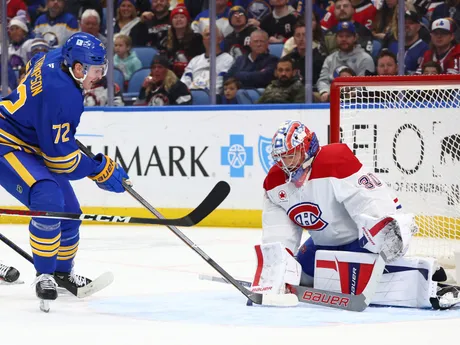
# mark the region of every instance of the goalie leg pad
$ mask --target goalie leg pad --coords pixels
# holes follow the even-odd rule
[[[375,305],[407,307],[431,308],[430,298],[436,296],[437,284],[432,278],[437,268],[436,260],[429,258],[407,258],[403,257],[385,266],[384,273],[371,302]],[[368,282],[377,255],[373,254],[331,251],[320,251],[316,253],[314,287],[330,291],[355,294],[360,294]]]
[[[255,248],[257,259],[257,268],[251,291],[267,294],[282,294],[286,293],[286,284],[297,285],[300,283],[301,271],[301,266],[282,244],[278,242],[276,243],[271,243],[256,245]]]

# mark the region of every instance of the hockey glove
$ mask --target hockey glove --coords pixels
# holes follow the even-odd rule
[[[125,191],[125,190],[122,184],[125,179],[130,186],[129,177],[122,167],[112,160],[111,158],[100,153],[95,156],[94,159],[98,164],[95,174],[88,177],[95,181],[99,188],[109,191],[117,193],[121,193]]]

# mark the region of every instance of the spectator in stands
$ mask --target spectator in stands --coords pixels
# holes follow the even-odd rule
[[[238,103],[236,98],[237,92],[241,87],[241,83],[236,79],[234,78],[230,78],[225,81],[224,86],[224,94],[222,98],[222,104],[236,104]]]
[[[156,55],[153,60],[151,66],[151,74],[145,78],[139,96],[139,98],[134,105],[150,105],[155,106],[178,105],[187,105],[192,104],[192,97],[186,85],[180,81],[174,73],[168,69],[169,63],[167,57],[163,55]]]
[[[444,2],[434,8],[431,18],[431,23],[438,19],[445,18],[452,18],[455,24],[456,24],[454,33],[456,42],[460,42],[460,0],[445,0]]]
[[[49,44],[43,39],[39,37],[33,39],[31,45],[30,49],[30,53],[27,60],[29,60],[36,54],[37,54],[41,52],[45,53],[49,52],[50,48]],[[18,79],[21,80],[21,78]]]
[[[160,51],[165,51],[168,33],[170,26],[170,13],[169,8],[170,4],[169,0],[152,0],[151,11],[143,12],[140,18],[142,20],[132,28],[130,35],[134,46],[150,46]]]
[[[32,29],[33,28],[36,20],[39,16],[47,11],[46,6],[46,1],[44,0],[28,0],[27,3],[27,13],[30,19],[30,24]]]
[[[12,68],[17,70],[22,67],[26,65],[31,48],[32,40],[28,38],[28,28],[26,22],[22,18],[24,17],[15,17],[8,23],[8,34],[10,43],[8,49],[8,61]]]
[[[108,96],[107,79],[104,75],[104,77],[95,83],[89,91],[85,92],[84,99],[84,106],[106,106],[108,103]],[[122,98],[122,93],[119,85],[114,82],[114,99],[113,106],[124,106]]]
[[[9,93],[12,90],[16,89],[17,85],[17,81],[16,76],[12,68],[8,63],[8,83]],[[1,59],[0,60],[0,82],[1,80],[1,76],[2,72],[1,65]],[[0,84],[0,90],[1,88],[1,83]],[[0,59],[1,57],[1,55],[0,53]],[[0,96],[1,98],[1,94]]]
[[[460,68],[459,64],[460,54],[460,44],[456,44],[454,34],[455,29],[454,28],[455,24],[448,18],[444,18],[433,21],[431,29],[432,48],[425,52],[425,53],[418,69],[417,70],[417,74],[422,74],[422,66],[429,61],[433,61],[439,64],[442,70],[442,73],[449,74],[460,74]]]
[[[7,2],[6,0],[7,8],[7,21],[17,16],[21,16],[21,13],[26,13],[27,9],[26,3],[22,0],[8,0]]]
[[[352,18],[355,23],[359,23],[364,26],[370,30],[373,24],[374,19],[376,16],[377,10],[373,4],[372,0],[352,0],[352,5],[355,11]],[[338,22],[334,14],[335,10],[335,5],[333,4],[328,8],[328,12],[326,13],[321,21],[321,25],[322,29],[326,31],[331,29],[338,24]]]
[[[250,51],[250,37],[251,33],[258,29],[256,27],[248,24],[248,19],[247,14],[244,8],[240,6],[235,6],[230,9],[229,15],[229,20],[230,24],[233,28],[233,32],[224,38],[224,51],[230,53],[235,59],[239,56],[246,54]]]
[[[244,8],[247,12],[248,16],[248,24],[254,26],[259,27],[262,20],[268,15],[272,12],[272,7],[270,4],[270,0],[234,0],[233,3],[234,6],[240,6]]]
[[[330,2],[326,0],[313,0],[312,3],[313,9],[313,13],[320,18],[322,18],[325,16],[330,5]],[[304,15],[305,0],[290,0],[289,4],[293,7],[298,15]],[[319,21],[318,24],[319,26]]]
[[[398,75],[398,68],[397,59],[396,55],[391,52],[387,50],[382,50],[377,57],[376,69],[377,75]]]
[[[320,46],[321,50],[324,54],[328,54],[325,46],[323,30],[321,28],[319,24],[319,16],[313,12],[312,21],[312,32],[313,40],[312,44],[313,48],[316,46]],[[285,56],[293,52],[296,47],[294,36],[285,42],[282,53],[281,57]],[[304,23],[304,16],[299,16],[296,21],[296,25],[294,28],[294,35],[295,33],[295,28],[298,24],[300,22]]]
[[[208,26],[203,32],[203,42],[206,52],[193,58],[186,67],[183,75],[180,80],[190,89],[201,89],[210,90],[210,61],[209,59],[211,46],[210,37],[210,30]],[[220,94],[223,89],[224,78],[234,61],[233,57],[229,54],[221,51],[220,44],[223,40],[223,36],[219,28],[217,28],[216,37],[217,40],[216,45],[216,72],[217,76],[216,89],[216,93]]]
[[[82,13],[80,21],[80,31],[91,34],[99,39],[102,43],[107,44],[107,38],[100,33],[100,24],[101,22],[100,17],[97,11],[93,9],[87,9]]]
[[[364,50],[370,54],[372,54],[373,46],[373,39],[371,31],[367,27],[363,25],[358,22],[354,22],[353,17],[356,10],[353,8],[351,0],[337,0],[334,6],[334,10],[333,14],[337,23],[348,21],[353,22],[356,32],[358,36],[358,42]],[[327,51],[330,53],[337,49],[336,41],[336,37],[337,25],[336,25],[326,32],[325,37],[325,43]]]
[[[395,16],[395,12],[397,12],[397,6],[398,0],[383,0],[382,7],[378,10],[373,23],[372,28],[372,32],[374,39],[382,41],[385,37],[386,34],[390,31],[393,18]]]
[[[229,22],[228,17],[230,8],[227,5],[227,0],[214,0],[216,3],[216,12],[217,16],[216,20],[216,24],[222,33],[224,37],[230,34],[233,30]],[[203,34],[205,28],[209,26],[209,9],[206,9],[198,15],[192,23],[192,28],[194,32],[198,33]]]
[[[128,35],[118,34],[114,40],[114,66],[119,69],[123,73],[125,81],[129,81],[133,73],[138,70],[142,68],[142,64],[137,56],[136,52],[131,50],[132,46],[131,38]]]
[[[275,73],[276,79],[271,82],[257,102],[258,103],[305,103],[305,88],[303,84],[296,75],[293,62],[287,55],[278,61]]]
[[[173,71],[179,79],[181,78],[188,63],[195,57],[204,53],[205,49],[202,36],[191,29],[191,19],[187,9],[183,5],[179,5],[171,11],[171,27],[169,28],[166,46],[168,58]]]
[[[337,74],[338,77],[351,77],[356,76],[356,73],[350,68],[346,66],[341,66],[336,69],[335,74]]]
[[[301,16],[298,20],[294,30],[294,36],[295,46],[294,51],[286,56],[294,61],[294,68],[301,81],[305,81],[305,51],[306,53],[305,24],[304,20]],[[327,55],[322,40],[322,33],[321,29],[315,20],[313,20],[313,40],[312,45],[313,69],[312,82],[315,89],[325,59]]]
[[[364,50],[361,46],[357,44],[357,37],[354,25],[352,22],[342,22],[338,24],[336,37],[339,50],[327,56],[323,65],[317,85],[320,101],[325,102],[329,101],[330,85],[335,76],[334,77],[334,72],[338,66],[348,66],[358,75],[364,75],[366,71],[374,72],[375,68],[372,57],[367,53]]]
[[[422,74],[425,75],[431,75],[442,74],[442,70],[440,65],[436,62],[432,61],[427,61],[422,67]]]
[[[268,34],[262,30],[256,30],[251,35],[251,40],[250,44],[251,52],[237,58],[227,75],[227,78],[234,77],[240,81],[243,88],[264,88],[272,81],[278,58],[268,53]]]
[[[47,41],[51,47],[61,47],[71,35],[79,30],[77,19],[72,14],[64,12],[65,0],[47,0],[47,6],[48,12],[37,18],[34,31],[36,35],[42,36]]]
[[[140,18],[137,16],[137,12],[135,0],[119,0],[118,5],[116,17],[116,22],[114,28],[114,34],[123,34],[129,36],[132,29],[135,26],[140,22]]]
[[[270,3],[273,7],[273,12],[265,17],[260,24],[260,28],[266,32],[269,36],[269,43],[284,43],[288,39],[293,36],[293,32],[296,20],[295,10],[290,6],[288,6],[288,0],[270,0]]]
[[[406,11],[405,16],[405,61],[405,74],[415,74],[418,67],[424,54],[429,48],[428,44],[421,39],[418,32],[421,30],[420,18],[416,11]],[[389,39],[385,39],[384,43],[382,44],[382,48],[386,48],[394,54],[398,54],[398,42],[395,35],[391,34]]]

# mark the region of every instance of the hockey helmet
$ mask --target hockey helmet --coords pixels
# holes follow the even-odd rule
[[[287,175],[287,182],[291,181],[295,183],[297,187],[302,186],[309,171],[314,158],[319,150],[319,143],[315,133],[310,131],[306,126],[299,121],[291,120],[287,120],[280,125],[272,140],[272,156],[275,162]]]
[[[96,37],[87,33],[79,32],[72,35],[65,43],[62,48],[62,55],[64,60],[64,64],[68,67],[70,72],[75,79],[81,82],[85,79],[88,72],[91,66],[101,66],[103,69],[103,76],[106,75],[108,65],[105,45]],[[84,66],[84,77],[81,79],[76,78],[73,74],[72,67],[77,62]]]

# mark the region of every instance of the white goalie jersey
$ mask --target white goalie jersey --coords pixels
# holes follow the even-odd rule
[[[386,217],[395,215],[400,213],[401,206],[390,188],[373,174],[365,169],[346,144],[331,144],[321,147],[313,163],[307,181],[299,188],[295,187],[293,183],[287,183],[285,173],[276,165],[271,168],[264,182],[263,229],[262,243],[280,242],[294,254],[299,247],[303,228],[308,230],[315,245],[330,246],[338,246],[350,243],[358,239],[362,242],[362,246],[373,252],[380,252],[372,249],[372,237],[365,236],[372,227]],[[416,228],[413,217],[409,216],[406,221],[405,227]],[[370,244],[369,248],[364,246]]]

